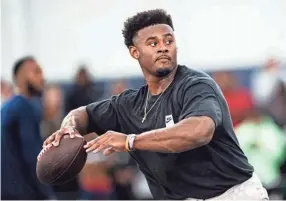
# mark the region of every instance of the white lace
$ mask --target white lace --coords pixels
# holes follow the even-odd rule
[[[40,159],[45,152],[51,148],[51,146],[45,146],[41,151],[38,156],[37,159],[40,160]]]

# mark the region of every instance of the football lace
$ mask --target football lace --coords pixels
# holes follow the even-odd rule
[[[38,156],[37,159],[40,160],[40,159],[45,152],[51,148],[51,146],[45,146],[41,151]]]

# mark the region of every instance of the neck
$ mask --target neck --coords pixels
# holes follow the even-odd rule
[[[33,97],[32,96],[28,91],[27,88],[23,87],[16,87],[15,92],[15,94],[20,95],[29,99]]]
[[[167,76],[162,78],[154,77],[155,76],[145,77],[145,81],[146,80],[150,93],[153,95],[157,95],[161,93],[170,85],[174,78],[176,74],[177,68],[176,68]]]

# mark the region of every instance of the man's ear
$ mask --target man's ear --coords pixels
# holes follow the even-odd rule
[[[139,59],[139,56],[140,54],[138,50],[135,46],[130,46],[129,48],[129,52],[132,57],[137,60]]]

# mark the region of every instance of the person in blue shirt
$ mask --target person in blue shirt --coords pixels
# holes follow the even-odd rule
[[[1,111],[1,184],[1,199],[22,199],[27,200],[36,199],[40,200],[49,199],[52,194],[51,187],[40,184],[36,175],[36,169],[37,157],[42,148],[42,140],[40,134],[40,128],[41,114],[39,109],[35,104],[35,98],[39,98],[42,93],[44,86],[44,81],[42,69],[34,58],[29,56],[19,59],[15,64],[13,70],[13,76],[16,87],[16,94],[2,106]]]

